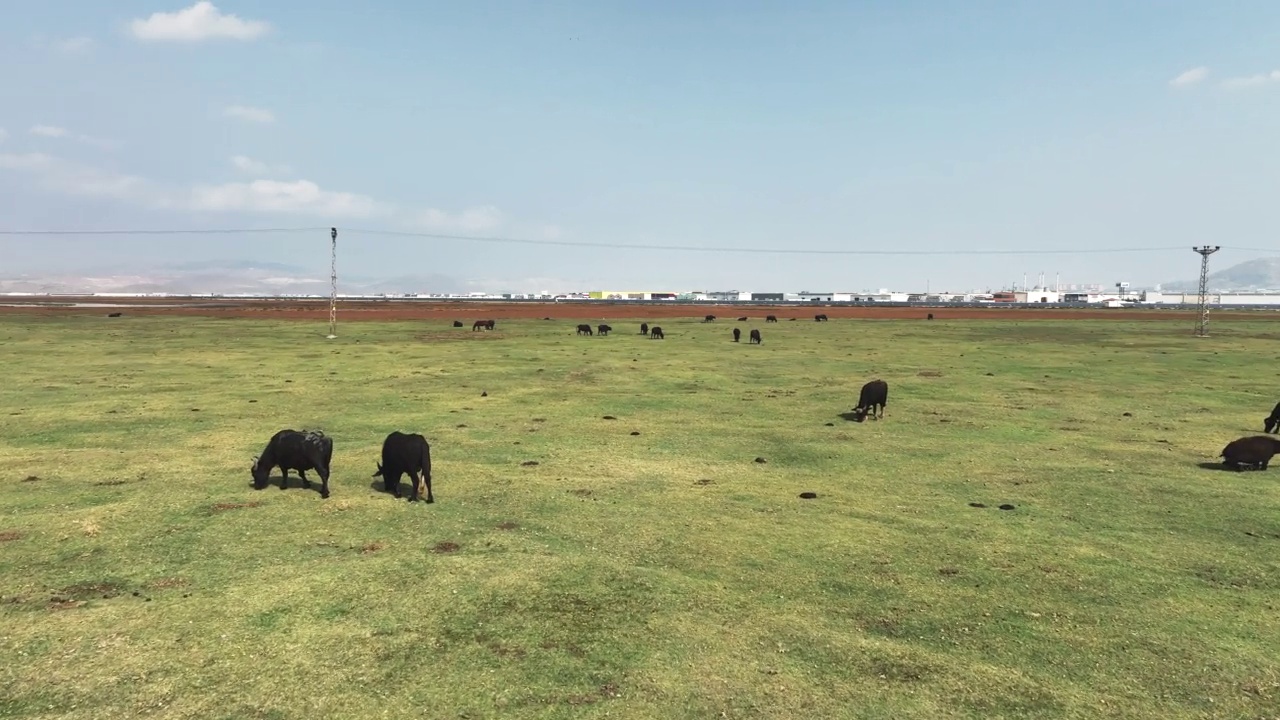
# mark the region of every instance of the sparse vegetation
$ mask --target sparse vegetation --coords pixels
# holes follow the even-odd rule
[[[32,718],[168,717],[711,718],[1276,718],[1280,702],[1280,472],[1218,472],[1215,456],[1229,440],[1257,432],[1280,392],[1269,384],[1278,334],[1269,320],[1220,322],[1206,341],[1173,322],[830,321],[771,325],[768,345],[734,345],[716,324],[663,319],[667,341],[654,344],[632,330],[589,340],[573,336],[573,323],[499,319],[498,332],[451,332],[410,322],[345,324],[331,342],[322,323],[151,317],[44,317],[0,316],[0,408],[0,716]],[[321,429],[335,441],[331,500],[301,488],[252,490],[249,464],[277,429]],[[431,443],[437,504],[409,503],[375,491],[380,443],[391,429],[423,433]],[[884,421],[846,421],[863,382],[878,376],[892,385]]]

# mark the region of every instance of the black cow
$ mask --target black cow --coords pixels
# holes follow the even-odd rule
[[[704,316],[704,322],[711,322],[715,320],[716,319],[716,315],[709,315],[711,314]]]
[[[761,332],[757,329],[751,329],[749,337],[749,343],[760,344],[762,343]]]
[[[1268,464],[1272,457],[1280,451],[1280,439],[1264,435],[1237,439],[1229,443],[1220,454],[1223,459],[1223,466],[1239,471],[1247,468],[1251,469],[1266,470]]]
[[[610,325],[604,324],[600,324],[597,329],[599,335],[603,336],[607,336],[612,329]]]
[[[934,318],[933,314],[932,313],[928,313],[927,318],[929,320],[933,320]]]
[[[454,328],[459,328],[464,327],[464,323],[461,321],[456,320],[452,323]]]
[[[866,383],[861,390],[858,404],[853,410],[856,422],[864,422],[869,412],[874,419],[883,419],[884,410],[887,406],[888,385],[885,381],[877,379]],[[878,417],[875,411],[878,405],[879,411]]]
[[[584,334],[589,336],[593,335],[593,330],[589,324],[577,324],[576,335],[584,335]]]
[[[476,320],[473,325],[473,332],[477,330],[489,330],[493,329],[493,320]]]
[[[648,336],[649,332],[649,327],[647,323],[641,323],[640,330],[641,334]]]
[[[420,483],[426,485],[426,503],[435,503],[432,492],[430,446],[421,434],[408,434],[394,431],[385,438],[382,448],[381,461],[372,477],[383,477],[384,487],[397,498],[401,498],[400,477],[407,473],[413,482],[413,491],[408,501],[415,502],[420,499]]]
[[[740,337],[741,333],[739,328],[735,328],[732,330],[733,340],[735,343],[740,341]]]
[[[775,323],[778,322],[778,318],[774,315],[767,315],[766,320],[766,322],[771,322]]]
[[[1264,432],[1269,433],[1280,433],[1280,402],[1273,409],[1268,417],[1264,421]]]
[[[495,330],[496,326],[496,320],[490,319],[485,321],[487,330]]]
[[[113,312],[108,314],[109,319],[110,318],[117,318],[122,316],[122,312]]]
[[[828,321],[828,318],[826,314],[815,314],[815,321],[821,322],[824,321]]]
[[[665,339],[665,337],[662,328],[658,326],[653,326],[650,330],[650,339]]]
[[[741,322],[749,320],[748,319],[748,317],[744,316],[742,317],[737,318],[737,320]]]
[[[322,483],[321,498],[328,498],[330,493],[328,484],[333,447],[332,440],[319,431],[298,431],[287,429],[276,432],[260,456],[254,460],[251,471],[255,487],[260,490],[266,487],[271,469],[277,466],[282,470],[281,490],[288,489],[288,470],[297,470],[306,488],[312,487],[305,475],[306,470],[314,470],[320,475]]]

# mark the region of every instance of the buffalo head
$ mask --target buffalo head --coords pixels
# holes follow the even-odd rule
[[[255,488],[260,489],[265,488],[268,480],[269,471],[269,467],[261,466],[260,459],[255,457],[251,466],[251,475],[253,479]]]

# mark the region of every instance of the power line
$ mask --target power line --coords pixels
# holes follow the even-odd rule
[[[659,244],[590,242],[548,239],[535,239],[494,236],[476,236],[360,228],[342,228],[345,232],[358,235],[541,246],[554,246],[591,249],[667,251],[715,253],[868,256],[983,256],[1006,255],[1086,255],[1182,251],[1182,246],[1055,249],[959,249],[925,250],[776,248],[752,248],[715,246],[705,247]],[[297,227],[291,228],[153,229],[63,230],[0,230],[0,236],[139,236],[281,234],[296,234],[331,231],[330,227]],[[1280,254],[1280,249],[1228,247],[1222,249]]]

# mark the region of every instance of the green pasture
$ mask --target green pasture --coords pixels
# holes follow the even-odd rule
[[[1276,321],[1215,319],[1213,338],[1196,339],[1187,322],[1019,321],[661,322],[666,340],[645,340],[634,321],[614,321],[612,337],[575,337],[573,320],[500,321],[494,333],[420,322],[340,324],[334,341],[324,323],[129,317],[0,318],[0,718],[1161,718],[1280,718],[1280,474],[1217,470],[1215,457],[1229,440],[1256,433],[1279,396]],[[293,485],[252,490],[248,468],[273,432],[286,427],[324,430],[335,442],[331,499]],[[380,492],[372,476],[383,436],[394,429],[424,434],[432,444],[436,504],[409,503]],[[862,383],[879,376],[891,385],[885,421],[846,421]],[[763,346],[744,342],[751,327],[763,330]]]

